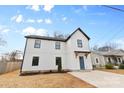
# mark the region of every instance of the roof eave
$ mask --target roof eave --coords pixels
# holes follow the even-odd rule
[[[29,38],[38,39],[51,40],[56,41],[60,41],[64,42],[68,41],[75,32],[79,30],[89,41],[91,39],[80,29],[82,28],[77,28],[74,32],[67,37],[67,39],[63,40],[58,40],[60,39],[56,40],[58,39],[54,40],[56,39],[51,39],[47,38],[49,39],[45,38],[35,37],[28,36],[25,36],[25,38]]]
[[[65,40],[53,39],[45,38],[35,37],[25,36],[25,38],[38,39],[46,40],[57,41],[65,42]]]
[[[69,35],[65,41],[68,41],[75,32],[79,30],[89,41],[90,39],[90,37],[89,37],[82,31],[80,27],[76,29],[73,33]]]

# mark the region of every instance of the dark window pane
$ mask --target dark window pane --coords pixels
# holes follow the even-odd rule
[[[121,60],[122,59],[118,58],[119,62],[121,62]]]
[[[111,63],[111,59],[109,58],[108,57],[108,62]]]
[[[56,57],[56,65],[59,65],[59,62],[61,62],[61,57]]]
[[[39,61],[39,57],[33,57],[32,64],[32,66],[38,66]]]
[[[96,57],[96,63],[98,63],[98,59]]]

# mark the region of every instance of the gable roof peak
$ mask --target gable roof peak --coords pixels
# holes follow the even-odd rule
[[[81,30],[80,26],[79,28],[78,26],[77,30]]]
[[[89,41],[90,39],[83,31],[80,27],[79,27],[65,40],[67,41],[75,32],[80,31]]]

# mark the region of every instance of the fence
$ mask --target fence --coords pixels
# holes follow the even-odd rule
[[[21,65],[22,62],[0,62],[0,74],[10,72],[15,70],[20,69]]]

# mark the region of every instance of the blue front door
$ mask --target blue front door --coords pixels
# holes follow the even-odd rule
[[[84,57],[82,56],[79,57],[80,65],[80,69],[85,69],[84,62]]]

